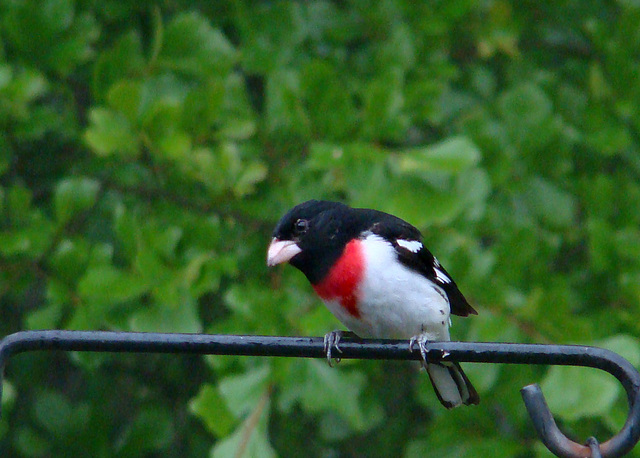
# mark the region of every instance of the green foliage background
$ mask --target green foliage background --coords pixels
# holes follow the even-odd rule
[[[235,1],[146,3],[114,0],[0,0],[0,334],[26,329],[66,329],[290,335],[321,335],[339,326],[295,268],[267,270],[264,256],[272,227],[286,209],[308,198],[334,199],[391,212],[416,224],[481,315],[453,321],[452,336],[463,340],[593,344],[613,349],[640,364],[640,74],[640,3],[634,0],[549,2],[492,0],[297,2]],[[481,406],[446,411],[439,406],[426,378],[407,363],[349,361],[332,370],[323,361],[237,357],[190,357],[170,355],[36,354],[18,357],[8,366],[0,428],[2,456],[116,456],[211,457],[332,456],[536,457],[549,455],[532,430],[517,390],[539,381],[564,430],[580,441],[593,434],[604,440],[619,430],[626,414],[625,394],[610,375],[587,369],[465,365],[482,397]]]

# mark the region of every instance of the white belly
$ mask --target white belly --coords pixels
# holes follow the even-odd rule
[[[348,313],[339,303],[332,301],[325,301],[328,308],[351,330],[361,337],[408,339],[415,335],[426,334],[428,340],[449,340],[449,324],[450,306],[445,294],[440,288],[423,276],[395,261],[397,256],[393,247],[383,239],[373,234],[362,240],[367,269],[362,283],[358,291],[360,316],[356,318]]]

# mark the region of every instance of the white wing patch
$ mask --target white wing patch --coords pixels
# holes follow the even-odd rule
[[[434,266],[434,270],[436,277],[440,282],[445,283],[451,283],[452,280],[443,272],[438,268]]]
[[[414,240],[397,239],[397,244],[402,247],[413,253],[416,253],[420,251],[423,247],[422,243],[420,241]]]

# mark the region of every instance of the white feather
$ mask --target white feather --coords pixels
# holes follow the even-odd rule
[[[414,253],[416,253],[421,250],[423,246],[421,242],[416,240],[397,239],[397,244],[402,247]]]
[[[460,405],[463,401],[463,397],[458,388],[457,384],[450,374],[448,369],[444,366],[435,364],[427,364],[426,369],[430,375],[433,382],[436,385],[441,397],[454,405]]]
[[[436,276],[437,279],[443,283],[450,283],[451,281],[451,279],[443,272],[438,268],[434,268],[434,269]]]

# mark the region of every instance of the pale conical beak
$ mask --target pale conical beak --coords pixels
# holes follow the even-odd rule
[[[268,249],[267,258],[267,265],[271,267],[288,261],[302,251],[298,245],[294,241],[288,240],[279,240],[274,237]]]

